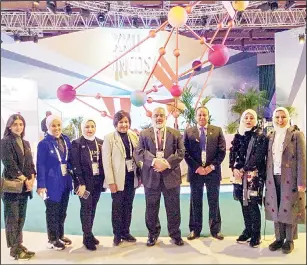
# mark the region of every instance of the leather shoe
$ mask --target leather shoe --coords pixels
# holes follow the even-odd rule
[[[123,241],[122,241],[121,237],[117,236],[114,236],[113,242],[114,246],[116,246],[120,245]]]
[[[195,231],[191,231],[189,235],[187,237],[188,240],[192,240],[196,239],[200,237],[200,233],[196,233]]]
[[[60,242],[61,240],[63,244],[66,245],[71,245],[72,243],[72,241],[68,238],[64,236],[61,238],[60,237]]]
[[[281,240],[275,240],[274,242],[269,245],[269,250],[271,251],[275,251],[281,248],[282,248],[283,244],[283,241]]]
[[[183,246],[184,244],[184,240],[183,242],[182,238],[173,238],[175,244],[179,246]]]
[[[136,242],[136,238],[134,237],[130,234],[126,234],[126,235],[121,236],[122,240],[129,242]]]
[[[224,239],[224,235],[223,234],[219,232],[219,233],[212,235],[213,238],[215,238],[219,240],[223,240]]]
[[[294,244],[293,241],[290,241],[286,240],[284,244],[282,246],[282,253],[287,254],[291,253],[292,252],[294,248]]]
[[[157,238],[152,237],[148,237],[147,244],[148,247],[153,246],[156,244],[157,240]]]

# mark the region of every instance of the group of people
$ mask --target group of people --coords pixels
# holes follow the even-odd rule
[[[1,145],[1,159],[4,165],[3,178],[10,180],[18,179],[25,182],[21,193],[2,192],[7,243],[12,257],[19,260],[28,260],[36,254],[22,245],[22,232],[26,215],[28,197],[32,198],[33,183],[37,179],[37,192],[44,200],[46,208],[46,221],[49,248],[60,250],[73,243],[65,236],[64,227],[70,194],[74,192],[80,199],[80,216],[83,233],[83,243],[87,249],[93,251],[100,242],[93,234],[92,230],[97,206],[101,193],[110,188],[112,200],[112,224],[114,237],[113,242],[116,247],[124,241],[135,242],[136,238],[130,232],[130,228],[135,191],[142,183],[144,187],[146,204],[145,221],[148,232],[147,246],[155,246],[161,230],[159,218],[160,199],[163,194],[167,217],[168,232],[174,243],[179,246],[184,245],[180,229],[181,220],[180,205],[180,190],[181,178],[180,163],[184,158],[188,165],[188,180],[191,187],[189,233],[187,239],[192,240],[200,237],[203,220],[203,192],[206,185],[209,210],[209,226],[211,235],[218,240],[224,239],[221,229],[221,216],[219,206],[219,193],[221,177],[221,164],[226,154],[226,142],[221,128],[208,124],[209,110],[205,107],[199,107],[196,111],[197,126],[186,129],[183,138],[178,130],[166,126],[166,114],[164,108],[158,107],[152,113],[152,127],[141,131],[139,135],[130,130],[131,120],[129,113],[121,110],[115,114],[113,120],[114,132],[107,134],[102,140],[95,136],[96,126],[94,119],[83,119],[81,137],[71,142],[62,132],[62,118],[49,114],[46,119],[47,132],[43,140],[39,142],[37,149],[36,170],[34,165],[29,142],[24,140],[26,122],[20,114],[13,115],[8,119]],[[259,207],[263,201],[263,190],[265,185],[265,198],[264,202],[266,219],[274,221],[276,240],[268,247],[273,251],[282,248],[283,253],[290,253],[294,248],[293,240],[297,235],[297,224],[305,222],[305,198],[304,193],[306,185],[305,170],[306,164],[304,135],[295,127],[290,126],[289,112],[283,108],[277,108],[273,115],[275,132],[266,137],[257,125],[257,114],[252,110],[246,110],[241,117],[239,131],[234,137],[230,151],[230,167],[233,173],[234,198],[241,203],[245,227],[242,233],[237,239],[238,243],[249,242],[250,247],[258,247],[261,243],[260,239],[261,219]]]

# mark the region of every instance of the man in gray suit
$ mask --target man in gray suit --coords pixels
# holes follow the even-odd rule
[[[161,228],[158,215],[159,213],[161,193],[163,194],[167,216],[169,236],[173,239],[174,243],[179,246],[183,245],[184,243],[181,237],[180,224],[181,220],[180,211],[180,190],[181,178],[180,163],[184,157],[184,147],[182,137],[179,131],[165,126],[166,120],[165,110],[161,107],[154,109],[152,119],[153,127],[143,130],[140,134],[138,147],[136,151],[139,158],[143,163],[142,172],[142,182],[145,188],[146,208],[146,225],[149,232],[147,246],[154,246],[160,233]]]
[[[225,157],[226,153],[226,142],[221,128],[212,125],[208,125],[209,113],[208,109],[205,107],[199,107],[196,111],[196,117],[197,125],[186,130],[184,136],[184,143],[186,151],[185,155],[185,159],[188,165],[188,180],[190,183],[191,192],[190,203],[190,218],[189,223],[190,233],[187,239],[192,240],[199,237],[202,229],[203,215],[202,217],[204,183],[206,185],[209,210],[209,223],[211,235],[217,239],[221,240],[225,237],[220,233],[221,227],[221,219],[219,205],[219,193],[221,177],[221,164]]]

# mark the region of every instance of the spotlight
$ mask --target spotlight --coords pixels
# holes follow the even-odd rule
[[[13,36],[13,38],[16,43],[20,43],[21,40],[19,34],[17,33],[16,32]]]
[[[270,6],[271,11],[274,11],[278,9],[278,3],[276,2],[272,2],[271,1]]]
[[[38,43],[38,35],[36,33],[33,37],[33,41],[34,43]]]
[[[97,16],[98,21],[101,23],[105,21],[105,17],[104,13],[99,13]]]
[[[38,7],[39,5],[39,1],[33,1],[33,5],[34,7]]]
[[[50,1],[47,0],[47,4],[46,5],[48,10],[53,13],[55,14],[56,12],[56,1],[54,1],[48,0]]]
[[[305,42],[305,34],[299,34],[299,42],[300,44],[304,44]]]
[[[136,27],[137,29],[138,27],[138,17],[133,17],[132,20],[132,26]]]
[[[287,10],[295,6],[296,2],[295,4],[295,1],[291,0],[287,0],[285,6],[284,5],[285,10]]]
[[[207,24],[208,16],[202,16],[201,19],[201,25],[205,27]]]
[[[64,8],[64,10],[67,15],[71,15],[72,13],[72,8],[70,4],[66,4]]]

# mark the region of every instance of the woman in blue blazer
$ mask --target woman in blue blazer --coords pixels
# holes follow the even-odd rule
[[[72,243],[70,239],[64,237],[64,225],[70,193],[72,189],[72,178],[68,171],[71,167],[68,161],[69,153],[71,148],[71,144],[69,138],[62,134],[62,123],[61,118],[54,115],[49,115],[46,120],[48,131],[44,139],[38,144],[37,159],[37,193],[45,200],[46,210],[46,216],[48,236],[48,248],[59,250],[65,249],[65,245],[69,245]]]
[[[81,126],[82,132],[82,136],[72,142],[71,159],[74,175],[73,174],[75,191],[80,198],[81,207],[80,210],[80,215],[83,233],[83,243],[87,249],[93,251],[97,249],[96,246],[100,242],[93,236],[92,229],[97,206],[101,192],[106,190],[103,188],[104,174],[102,160],[102,147],[103,141],[95,136],[96,128],[96,124],[93,119],[83,119]],[[86,192],[90,192],[88,196],[84,196]]]

